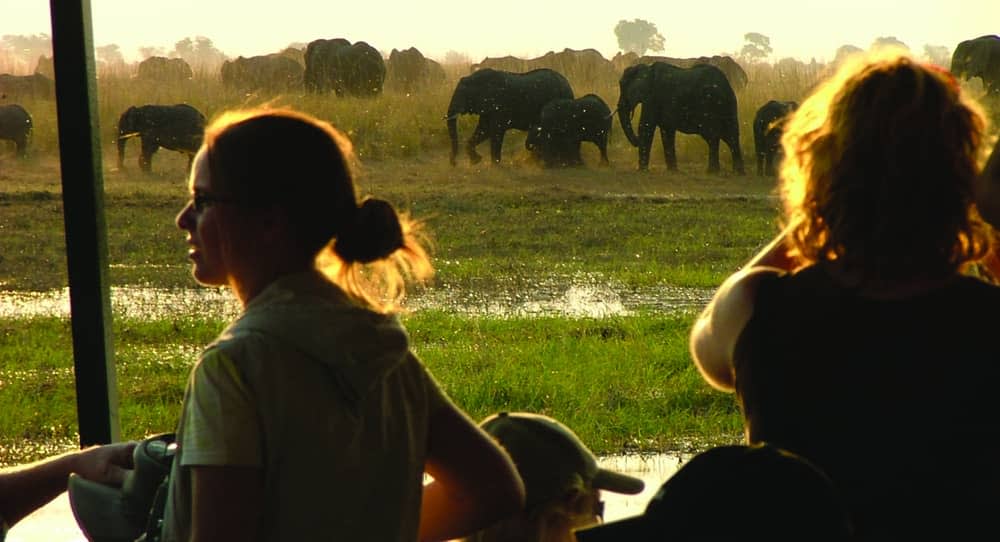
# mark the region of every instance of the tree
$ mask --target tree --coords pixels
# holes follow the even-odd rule
[[[95,49],[95,53],[98,60],[106,63],[109,65],[113,65],[124,64],[124,58],[117,44],[108,44],[110,45],[99,46]]]
[[[862,48],[850,44],[846,44],[841,46],[835,51],[834,64],[838,65],[845,61],[848,58],[856,54],[864,52]]]
[[[198,36],[193,39],[187,37],[175,43],[175,47],[170,56],[183,58],[195,72],[214,72],[218,70],[226,59],[225,54],[215,47],[211,39],[203,36]]]
[[[948,47],[939,45],[924,44],[924,57],[930,62],[936,65],[946,68],[950,68],[951,58],[952,54]]]
[[[895,37],[893,36],[883,36],[875,39],[871,46],[870,50],[877,50],[883,48],[900,48],[908,51],[909,47],[904,43]]]
[[[770,45],[770,38],[762,34],[754,32],[744,34],[745,43],[738,56],[749,62],[757,62],[765,60],[773,51]]]
[[[158,56],[163,57],[167,56],[165,48],[158,46],[142,46],[138,48],[140,55],[143,60],[154,56]]]
[[[52,46],[51,37],[47,34],[24,35],[3,35],[0,39],[0,51],[5,52],[26,63],[32,65],[36,62],[39,56],[52,56]]]
[[[626,52],[632,52],[641,56],[648,50],[659,52],[664,50],[664,37],[658,31],[655,24],[638,18],[631,21],[620,20],[614,28],[614,32],[617,38],[620,49]]]

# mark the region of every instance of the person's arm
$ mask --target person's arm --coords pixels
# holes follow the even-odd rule
[[[197,466],[191,468],[192,492],[192,509],[191,542],[218,541],[237,541],[244,542],[257,540],[261,532],[259,521],[263,514],[263,488],[260,469],[255,467]]]
[[[995,228],[1000,229],[1000,140],[998,140],[983,170],[976,180],[975,189],[975,197],[977,206],[981,216]]]
[[[88,448],[45,459],[29,464],[10,468],[0,471],[0,515],[9,527],[52,500],[67,488],[67,480],[70,473],[75,473],[87,479],[108,485],[120,486],[124,479],[126,470],[132,467],[132,452],[137,443],[132,441]]]
[[[431,414],[427,459],[424,470],[435,479],[424,487],[418,539],[422,542],[448,540],[466,536],[520,512],[525,503],[525,489],[514,465],[508,454],[459,409],[450,403]]]
[[[723,391],[733,391],[735,386],[734,375],[734,356],[737,340],[752,315],[757,286],[760,279],[796,269],[798,262],[789,255],[786,240],[788,233],[787,228],[755,254],[743,268],[725,280],[698,318],[692,328],[689,346],[693,361],[705,380],[714,387]]]

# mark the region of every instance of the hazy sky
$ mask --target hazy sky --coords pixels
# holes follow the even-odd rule
[[[640,18],[654,23],[665,38],[665,55],[682,57],[729,53],[741,49],[745,32],[757,32],[770,37],[775,59],[788,56],[829,60],[840,45],[850,44],[865,48],[879,36],[895,36],[920,54],[925,44],[943,45],[951,49],[962,39],[1000,32],[1000,0],[686,0],[574,0],[507,0],[458,2],[453,0],[396,0],[337,2],[326,0],[91,0],[95,46],[117,43],[128,60],[137,59],[139,46],[161,46],[169,51],[183,37],[207,36],[228,56],[263,54],[280,50],[292,42],[307,42],[317,38],[344,37],[352,41],[364,40],[383,51],[416,46],[427,55],[440,59],[448,49],[466,53],[476,62],[484,56],[537,56],[551,50],[594,48],[609,58],[619,49],[612,29],[619,20]],[[51,33],[47,0],[0,0],[0,35]]]

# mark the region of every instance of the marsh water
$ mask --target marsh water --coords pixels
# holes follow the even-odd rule
[[[482,287],[464,285],[460,288],[445,285],[426,289],[411,296],[406,303],[406,308],[413,311],[436,309],[471,316],[518,317],[545,316],[592,317],[598,318],[629,315],[637,312],[662,313],[697,310],[705,304],[713,293],[712,289],[665,286],[633,288],[605,280],[601,276],[583,274],[535,281],[514,280],[500,283],[492,282]],[[237,315],[239,307],[227,290],[214,288],[162,288],[135,286],[124,286],[111,288],[112,311],[116,316],[128,318],[151,318],[198,316],[212,318],[228,319]],[[70,312],[69,290],[63,289],[42,292],[0,291],[0,318],[25,318],[47,316],[68,317]]]

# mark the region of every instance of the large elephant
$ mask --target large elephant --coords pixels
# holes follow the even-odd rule
[[[951,72],[957,76],[964,79],[980,77],[988,95],[1000,96],[1000,36],[994,35],[985,35],[976,38],[960,42],[956,47],[953,53],[951,63]]]
[[[783,131],[784,124],[788,118],[798,107],[798,103],[794,101],[782,101],[770,100],[759,108],[755,115],[753,123],[753,133],[758,176],[771,176],[775,174],[775,165],[780,161],[782,153],[780,141]]]
[[[145,59],[139,63],[136,77],[140,80],[152,81],[168,83],[182,81],[187,81],[193,79],[193,71],[189,64],[182,58],[169,58],[158,56],[152,56]]]
[[[688,58],[679,58],[659,56],[650,56],[646,56],[638,57],[634,60],[634,64],[650,64],[654,62],[664,62],[682,68],[688,68],[698,64],[708,64],[719,68],[725,75],[730,84],[734,90],[739,90],[745,88],[748,82],[748,76],[744,69],[731,57],[722,55],[716,55],[709,57],[705,56]]]
[[[620,95],[617,109],[621,125],[628,140],[639,152],[639,169],[647,169],[655,130],[660,129],[666,165],[669,170],[677,170],[675,133],[699,134],[709,146],[709,173],[720,171],[719,152],[719,140],[724,141],[730,149],[734,172],[743,175],[744,165],[739,140],[739,125],[735,93],[721,70],[711,65],[698,64],[688,68],[681,68],[662,62],[649,64],[640,64],[626,68],[620,80]],[[637,137],[633,131],[632,118],[634,110],[641,102],[642,108]]]
[[[177,104],[173,105],[146,105],[129,107],[120,117],[118,124],[117,150],[118,154],[118,168],[123,170],[125,146],[129,138],[139,137],[141,141],[141,153],[139,159],[140,169],[147,173],[151,171],[151,162],[153,154],[161,147],[187,154],[189,170],[194,155],[202,144],[206,119],[202,113],[188,104]]]
[[[366,42],[362,41],[351,44],[347,39],[337,38],[329,40],[320,39],[309,43],[305,55],[305,79],[306,89],[313,92],[324,93],[332,89],[338,96],[373,97],[382,92],[386,76],[386,64],[380,52]]]
[[[16,147],[16,155],[21,158],[26,157],[33,126],[32,118],[26,109],[18,104],[8,104],[6,105],[0,105],[0,140],[8,140],[13,141]]]
[[[55,89],[53,80],[39,73],[28,75],[14,75],[5,73],[0,75],[0,99],[7,101],[19,101],[35,99],[52,100],[55,96]]]
[[[466,149],[470,160],[474,165],[482,159],[474,150],[478,144],[489,139],[491,144],[491,157],[494,163],[500,163],[502,144],[507,129],[527,130],[538,123],[543,106],[553,99],[573,99],[573,91],[567,79],[559,73],[549,69],[538,69],[523,73],[515,73],[484,68],[460,79],[455,88],[447,112],[446,119],[451,143],[450,162],[454,166],[458,149],[457,117],[463,114],[476,114],[479,118],[476,129],[466,143]]]
[[[446,78],[444,68],[437,62],[424,56],[417,48],[412,47],[402,50],[392,49],[386,64],[386,78],[385,87],[402,92],[412,92],[429,87],[443,84]]]
[[[235,59],[225,61],[220,68],[220,74],[224,86],[242,92],[264,91],[277,93],[297,90],[302,87],[303,79],[303,66],[288,56],[278,53],[248,57],[241,56]]]
[[[542,108],[539,123],[528,132],[526,147],[542,160],[546,167],[560,167],[582,165],[583,161],[580,151],[581,142],[586,141],[594,143],[600,151],[600,165],[609,165],[607,146],[613,119],[613,114],[605,101],[597,94],[589,94],[576,99],[558,99],[550,101]]]

